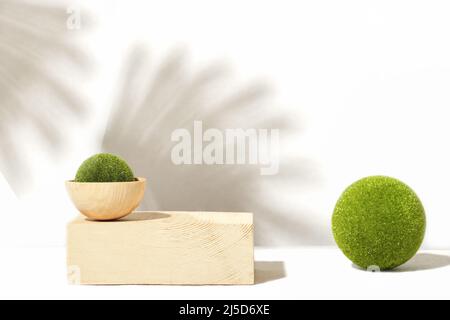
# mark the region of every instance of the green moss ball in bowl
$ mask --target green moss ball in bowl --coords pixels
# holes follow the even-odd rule
[[[346,189],[337,202],[332,219],[332,230],[336,243],[345,255],[356,265],[365,269],[376,267],[382,270],[391,270],[403,264],[412,258],[418,251],[423,241],[426,227],[426,219],[424,209],[420,200],[413,190],[401,181],[393,178],[381,176],[374,176],[359,180]]]
[[[66,181],[66,188],[71,199],[76,208],[84,215],[90,219],[99,220],[114,220],[119,219],[129,214],[138,207],[143,198],[146,186],[146,178],[135,178],[133,172],[126,162],[115,155],[102,153],[95,155],[83,162],[77,171],[75,180]]]
[[[77,182],[128,182],[136,180],[132,170],[124,160],[113,154],[102,153],[93,156],[84,161],[78,169],[75,180]]]

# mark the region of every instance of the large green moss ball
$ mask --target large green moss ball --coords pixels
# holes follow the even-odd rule
[[[84,161],[77,172],[75,180],[77,182],[127,182],[135,180],[134,175],[131,169],[125,161],[117,156],[111,154],[102,153],[93,156]]]
[[[332,230],[336,243],[346,256],[355,264],[364,269],[376,267],[382,270],[390,270],[403,264],[412,258],[417,252],[421,245],[425,235],[426,221],[424,209],[418,197],[412,189],[400,181],[389,177],[379,176],[374,176],[359,180],[346,189],[336,204],[332,220]]]

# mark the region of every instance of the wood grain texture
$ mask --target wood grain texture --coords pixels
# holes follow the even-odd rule
[[[68,225],[67,261],[69,270],[78,270],[77,281],[81,284],[137,284],[228,285],[254,284],[253,232],[253,215],[249,213],[185,212],[135,212],[120,220],[108,222],[90,221],[81,216]]]
[[[66,189],[74,205],[82,214],[91,219],[98,220],[112,220],[119,219],[133,212],[139,205],[143,198],[145,192],[146,182],[146,178],[138,178],[137,181],[128,182],[94,183],[85,183],[70,181],[66,181]]]

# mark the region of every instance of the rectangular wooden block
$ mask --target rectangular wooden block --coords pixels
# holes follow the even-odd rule
[[[90,221],[83,217],[79,217],[68,225],[67,256],[69,282],[81,284],[141,284],[226,285],[254,284],[253,229],[253,215],[249,213],[183,212],[136,212],[120,220],[109,222]]]

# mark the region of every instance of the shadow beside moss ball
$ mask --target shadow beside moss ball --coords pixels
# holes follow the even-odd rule
[[[111,154],[102,153],[93,156],[84,161],[77,172],[75,180],[77,182],[126,182],[135,181],[134,175],[131,169],[123,159]]]
[[[362,268],[377,267],[381,270],[390,270],[403,264],[412,258],[417,253],[424,239],[426,224],[426,219],[424,209],[419,199],[412,189],[400,181],[392,178],[380,176],[375,176],[362,179],[351,185],[342,195],[336,205],[332,220],[332,229],[336,243],[343,252],[353,263]]]

